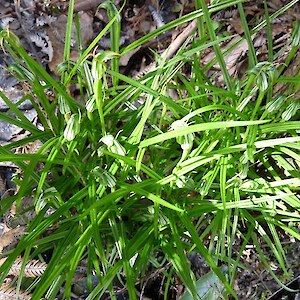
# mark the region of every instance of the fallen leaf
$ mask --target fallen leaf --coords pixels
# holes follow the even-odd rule
[[[11,229],[4,223],[0,223],[0,253],[2,253],[3,248],[11,244],[16,238],[18,236],[26,234],[26,232],[22,231],[20,227],[17,227],[13,229]]]

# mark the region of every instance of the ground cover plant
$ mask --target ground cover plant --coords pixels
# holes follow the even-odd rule
[[[65,39],[64,58],[53,76],[28,54],[15,34],[9,28],[0,31],[1,47],[15,60],[8,70],[27,87],[27,94],[15,105],[1,90],[0,95],[9,107],[7,113],[0,113],[0,118],[18,126],[31,134],[0,147],[0,160],[16,163],[19,172],[13,176],[18,191],[1,200],[1,216],[5,216],[14,204],[16,212],[14,218],[25,219],[26,228],[23,232],[7,230],[1,249],[11,243],[16,235],[22,236],[13,248],[2,252],[0,279],[3,283],[11,274],[15,276],[10,286],[6,282],[2,287],[2,293],[19,294],[20,299],[73,299],[75,286],[81,284],[80,296],[84,299],[136,299],[148,296],[154,299],[209,299],[237,298],[237,275],[247,268],[242,258],[251,246],[258,254],[257,267],[266,270],[280,286],[293,277],[282,240],[288,236],[291,241],[299,240],[300,129],[299,114],[299,21],[295,23],[290,39],[280,50],[273,49],[272,21],[289,9],[298,6],[297,1],[291,1],[271,15],[264,1],[265,16],[251,29],[245,15],[242,1],[214,1],[208,6],[204,0],[196,0],[194,10],[167,23],[126,46],[120,47],[121,14],[124,7],[111,1],[102,2],[101,8],[106,10],[109,20],[106,26],[85,49],[81,43],[80,20],[70,0]],[[154,54],[155,61],[135,77],[120,72],[119,59],[149,41],[184,24],[188,25],[164,51]],[[210,16],[232,7],[238,10],[244,35],[238,37],[225,51],[220,45],[237,37],[221,34]],[[242,44],[246,43],[248,48],[245,73],[235,77],[227,67],[226,55]],[[251,36],[264,29],[267,36],[267,59],[258,59]],[[28,99],[37,111],[40,126],[33,125],[18,109],[18,105]],[[79,57],[75,62],[70,57],[73,21],[76,25]],[[205,262],[206,275],[198,274],[190,266],[196,254]],[[110,48],[101,52],[95,47],[108,31],[110,36]],[[201,65],[203,53],[212,48],[214,54],[209,64]],[[30,145],[36,145],[31,153],[20,153],[13,150]],[[159,283],[156,295],[150,295],[151,285]],[[73,86],[79,91],[79,97],[72,94]],[[275,62],[287,51],[281,64]]]

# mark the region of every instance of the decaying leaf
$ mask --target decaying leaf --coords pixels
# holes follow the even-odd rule
[[[53,58],[49,62],[49,68],[54,72],[56,68],[63,60],[65,39],[65,34],[67,19],[67,15],[60,15],[57,19],[57,21],[50,24],[50,26],[47,31],[47,34],[52,44],[53,50]],[[87,42],[91,40],[93,33],[93,18],[89,14],[85,13],[79,13],[80,27],[80,31],[81,39],[84,46]],[[71,60],[76,60],[78,57],[76,38],[76,28],[73,22],[72,33],[72,40],[73,44],[71,45],[73,49],[70,54]]]
[[[140,50],[141,46],[138,47],[128,52],[121,56],[120,61],[120,66],[127,66],[129,61],[132,56]]]
[[[76,0],[74,6],[74,10],[75,12],[84,11],[92,10],[96,8],[100,5],[103,0]]]
[[[2,252],[3,248],[11,244],[16,238],[16,237],[22,235],[27,233],[23,231],[22,231],[21,227],[17,227],[12,229],[8,227],[5,223],[0,223],[0,253]]]
[[[239,64],[241,60],[241,58],[248,50],[248,45],[246,40],[243,40],[226,55],[225,54],[224,59],[225,63],[230,75],[232,76],[236,74],[238,70]],[[205,55],[202,60],[203,65],[206,65],[212,61],[216,57],[214,51],[211,52]],[[220,48],[224,51],[226,51],[229,49],[236,43],[237,43],[240,38],[238,35],[237,37],[233,38],[230,42],[223,47]],[[221,70],[217,62],[213,67],[214,70]],[[223,81],[224,80],[222,74],[220,74],[219,77],[219,81]]]
[[[30,36],[31,41],[36,44],[37,47],[41,48],[41,51],[47,55],[48,55],[49,62],[50,61],[52,61],[53,57],[53,49],[52,44],[48,36],[42,32],[38,32],[36,33],[32,33]]]

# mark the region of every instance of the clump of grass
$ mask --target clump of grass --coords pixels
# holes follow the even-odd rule
[[[30,92],[23,99],[30,99],[37,111],[43,130],[32,125],[4,95],[0,94],[17,118],[1,113],[0,117],[31,132],[28,137],[0,148],[1,161],[14,161],[22,171],[17,194],[6,199],[2,205],[1,215],[14,202],[20,203],[23,196],[33,193],[36,215],[29,223],[25,235],[1,267],[1,281],[5,279],[11,265],[22,252],[28,259],[51,252],[51,258],[40,280],[31,285],[34,299],[54,299],[63,284],[65,299],[70,299],[73,278],[78,266],[85,260],[87,271],[88,299],[100,298],[107,290],[115,298],[114,282],[122,273],[130,299],[137,299],[136,289],[151,263],[157,268],[164,268],[157,258],[159,251],[172,267],[164,271],[167,278],[164,294],[166,300],[175,273],[195,299],[199,298],[194,277],[186,255],[193,251],[200,253],[222,282],[225,295],[231,294],[236,297],[232,287],[243,250],[248,243],[255,245],[262,261],[277,280],[261,248],[259,240],[263,240],[274,254],[280,267],[287,274],[285,254],[277,230],[282,229],[296,239],[300,237],[294,222],[299,222],[299,122],[294,114],[284,121],[278,113],[286,109],[284,101],[279,102],[272,98],[272,87],[279,80],[277,70],[271,62],[257,63],[252,56],[252,70],[240,80],[230,78],[224,64],[224,55],[218,47],[220,39],[214,32],[209,16],[210,12],[224,9],[242,1],[230,1],[207,8],[202,0],[198,3],[200,9],[165,25],[119,51],[119,14],[110,14],[111,21],[95,40],[81,55],[76,63],[69,60],[72,5],[70,1],[65,50],[65,61],[60,67],[61,79],[56,81],[36,62],[28,55],[12,32],[4,30],[0,34],[3,47],[14,57],[16,64],[11,67],[11,71],[30,86]],[[168,61],[159,61],[154,70],[136,81],[118,72],[118,58],[122,55],[162,32],[197,18],[206,24],[209,38],[198,39],[196,34]],[[213,45],[225,82],[225,88],[216,87],[205,77],[199,64],[199,52]],[[109,28],[112,36],[112,51],[100,52],[89,61],[87,55]],[[34,154],[14,154],[10,150],[37,139],[42,145]],[[82,97],[78,102],[68,92],[68,85],[79,84]],[[142,105],[133,110],[127,108],[140,98],[144,99]],[[170,99],[169,88],[179,95],[179,100]],[[229,268],[226,277],[218,268],[226,264]],[[190,65],[189,79],[181,70],[186,65]],[[92,273],[97,275],[99,283],[92,287]],[[233,249],[235,241],[240,241],[239,252]],[[51,102],[47,96],[49,91],[54,95]],[[245,32],[251,33],[244,22]],[[35,167],[42,162],[42,170]],[[53,214],[46,214],[50,207]],[[246,35],[251,46],[251,39]]]

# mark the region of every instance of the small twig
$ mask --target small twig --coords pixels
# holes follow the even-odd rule
[[[167,60],[171,58],[189,36],[193,33],[197,26],[197,20],[193,20],[183,31],[183,32],[176,37],[174,41],[172,41],[169,47],[163,52],[161,56],[162,60]],[[155,62],[153,62],[143,70],[134,76],[135,80],[140,78],[146,74],[155,70],[156,65]]]
[[[170,45],[168,49],[166,49],[162,55],[162,58],[167,60],[171,58],[189,36],[193,33],[197,26],[197,20],[193,20],[184,30],[181,34],[179,34],[176,38]]]

